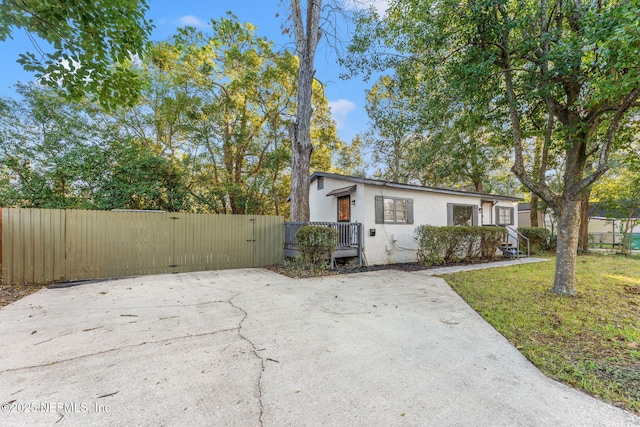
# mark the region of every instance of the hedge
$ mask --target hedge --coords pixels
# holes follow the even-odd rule
[[[530,249],[530,253],[533,254],[547,250],[553,248],[553,244],[550,231],[548,229],[539,227],[520,227],[518,230],[520,233],[529,239]]]
[[[493,227],[465,226],[446,227],[424,225],[416,227],[415,238],[418,243],[417,257],[419,262],[425,265],[435,265],[479,259],[490,259],[495,257],[500,244],[507,239],[507,232],[505,228]]]

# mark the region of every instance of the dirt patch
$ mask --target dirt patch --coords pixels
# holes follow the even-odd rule
[[[388,270],[391,269],[409,272],[432,269],[444,267],[461,266],[490,263],[498,261],[504,261],[506,258],[496,258],[494,259],[477,260],[455,263],[449,263],[445,265],[438,265],[426,266],[417,262],[409,263],[385,264],[381,265],[363,266],[359,267],[354,265],[343,264],[339,264],[335,269],[311,272],[305,272],[298,269],[292,269],[287,267],[287,265],[279,265],[266,267],[267,269],[289,277],[296,278],[314,277],[327,275],[346,274],[350,274],[374,271]]]
[[[40,284],[24,284],[6,285],[2,284],[4,285],[0,285],[0,307],[3,307],[12,303],[43,288],[44,286]]]

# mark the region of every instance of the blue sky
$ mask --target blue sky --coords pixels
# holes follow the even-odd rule
[[[209,21],[225,16],[227,11],[233,12],[241,22],[249,22],[258,27],[257,33],[274,41],[278,47],[287,47],[293,51],[293,38],[282,34],[282,26],[289,24],[284,20],[288,14],[283,2],[288,3],[288,0],[238,0],[234,1],[212,0],[149,0],[150,9],[147,15],[153,22],[156,27],[152,34],[152,40],[158,41],[168,39],[178,27],[189,25],[205,30]],[[333,119],[336,121],[340,138],[348,142],[357,134],[366,131],[368,121],[365,109],[365,89],[369,88],[373,82],[364,82],[359,78],[344,81],[339,78],[340,68],[337,62],[335,42],[324,36],[316,55],[316,78],[325,85],[326,95],[331,107]],[[0,97],[15,96],[12,86],[20,81],[25,83],[33,79],[32,75],[22,70],[21,66],[16,63],[19,53],[34,51],[33,44],[24,30],[14,30],[13,38],[0,44],[3,62],[0,84]],[[345,47],[348,42],[354,25],[343,21],[338,23],[335,33]],[[344,2],[348,8],[359,7],[372,4],[380,9],[384,8],[384,0],[333,0],[339,3]],[[46,51],[46,43],[39,42],[41,47]]]

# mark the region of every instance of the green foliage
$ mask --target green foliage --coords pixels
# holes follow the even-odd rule
[[[282,266],[285,275],[295,278],[302,278],[323,276],[329,273],[328,266],[326,262],[315,264],[311,264],[307,262],[301,257],[296,257],[294,258],[287,259],[283,262]]]
[[[418,243],[417,257],[419,262],[425,265],[436,265],[462,261],[468,261],[476,259],[489,259],[495,257],[498,247],[506,238],[506,229],[497,227],[479,227],[475,226],[457,227],[443,227],[423,225],[415,228],[415,238]]]
[[[491,180],[491,174],[505,168],[508,147],[504,142],[504,132],[496,128],[500,124],[491,116],[489,102],[477,106],[463,105],[456,101],[457,108],[450,107],[441,96],[430,94],[431,102],[427,103],[424,90],[440,91],[440,87],[424,87],[420,90],[403,86],[402,79],[382,76],[367,93],[367,112],[371,122],[371,130],[366,135],[366,141],[373,150],[373,162],[380,166],[377,174],[392,181],[405,182],[416,180],[425,185],[464,187],[481,193]]]
[[[23,29],[52,44],[53,52],[47,53],[40,51],[36,54],[29,52],[20,55],[19,61],[27,71],[34,71],[40,82],[55,89],[62,87],[69,98],[77,100],[86,95],[93,95],[106,109],[113,109],[121,105],[132,105],[139,97],[140,83],[135,70],[135,62],[142,57],[152,28],[151,23],[144,18],[148,8],[146,0],[121,0],[117,1],[103,0],[76,0],[71,2],[59,0],[42,0],[38,1],[0,1],[0,41],[6,41],[15,29]]]
[[[338,231],[334,228],[308,225],[299,228],[296,233],[296,239],[297,245],[301,252],[301,256],[303,263],[311,268],[326,268],[328,265],[327,260],[331,259],[331,255],[335,249],[338,236]]]
[[[627,165],[620,165],[614,170],[612,175],[607,176],[594,186],[592,193],[592,197],[597,201],[597,206],[603,210],[609,218],[619,220],[620,228],[618,231],[626,236],[630,234],[634,228],[640,223],[640,165],[631,160]],[[629,253],[631,243],[630,239],[626,239],[621,249],[625,254]]]
[[[188,206],[189,196],[180,163],[158,155],[135,139],[120,132],[118,124],[88,106],[69,103],[50,90],[33,86],[19,86],[18,91],[24,97],[21,103],[11,100],[3,101],[8,108],[0,109],[0,167],[5,173],[6,180],[0,181],[0,205],[10,207],[73,209],[155,209],[171,211],[185,210]]]
[[[503,0],[462,3],[456,0],[391,0],[387,14],[382,19],[372,10],[361,13],[356,33],[344,62],[353,73],[393,70],[394,79],[407,91],[415,91],[422,105],[425,120],[457,125],[459,119],[464,138],[484,138],[484,129],[479,135],[463,122],[469,111],[477,112],[498,141],[508,141],[513,150],[513,173],[558,215],[558,267],[553,290],[566,295],[575,294],[575,266],[573,254],[577,249],[578,239],[572,238],[578,233],[580,198],[609,168],[609,155],[622,143],[617,132],[638,110],[640,95],[640,68],[630,65],[640,63],[640,27],[638,3],[613,0],[590,2],[511,1]],[[558,174],[546,174],[542,154],[556,160]],[[545,149],[536,150],[530,141],[544,141]],[[561,176],[560,188],[555,188],[550,180]],[[529,168],[532,157],[537,167]]]
[[[218,213],[287,215],[291,153],[289,138],[290,117],[295,113],[297,58],[288,52],[276,52],[272,42],[257,35],[254,25],[239,22],[233,14],[223,18],[210,21],[211,32],[205,33],[190,27],[179,29],[177,34],[168,41],[154,45],[149,54],[149,62],[144,65],[148,84],[143,102],[126,116],[125,121],[134,132],[145,135],[147,144],[174,161],[186,158],[190,192],[195,200],[194,209]],[[333,152],[340,144],[321,85],[316,82],[313,93],[312,141],[315,148],[311,164],[314,169],[330,170],[333,160]]]
[[[545,251],[545,250],[552,249],[551,244],[551,233],[548,229],[540,227],[520,227],[518,230],[519,232],[529,239],[530,249],[530,253],[534,254]]]
[[[211,33],[204,33],[192,28],[179,29],[175,36],[150,48],[139,71],[144,81],[141,98],[135,106],[106,112],[89,102],[76,102],[56,91],[35,85],[18,88],[23,100],[0,99],[0,203],[9,206],[99,209],[121,208],[242,214],[273,214],[287,216],[289,208],[291,148],[289,141],[290,120],[295,110],[297,58],[288,52],[277,52],[271,41],[257,36],[255,26],[238,22],[234,15],[211,21]],[[315,148],[311,164],[313,168],[339,172],[341,168],[356,169],[360,144],[345,145],[339,140],[321,84],[316,82],[313,93],[312,140]]]

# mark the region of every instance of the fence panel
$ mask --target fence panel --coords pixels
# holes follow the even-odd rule
[[[263,266],[276,264],[283,261],[284,222],[281,216],[213,215],[155,212],[111,212],[95,211],[19,209],[0,209],[0,261],[3,283],[40,282],[99,278]]]
[[[0,260],[2,267],[2,280],[7,283],[30,282],[40,282],[64,279],[64,211],[44,209],[40,210],[22,209],[2,209],[2,233],[2,256]]]

